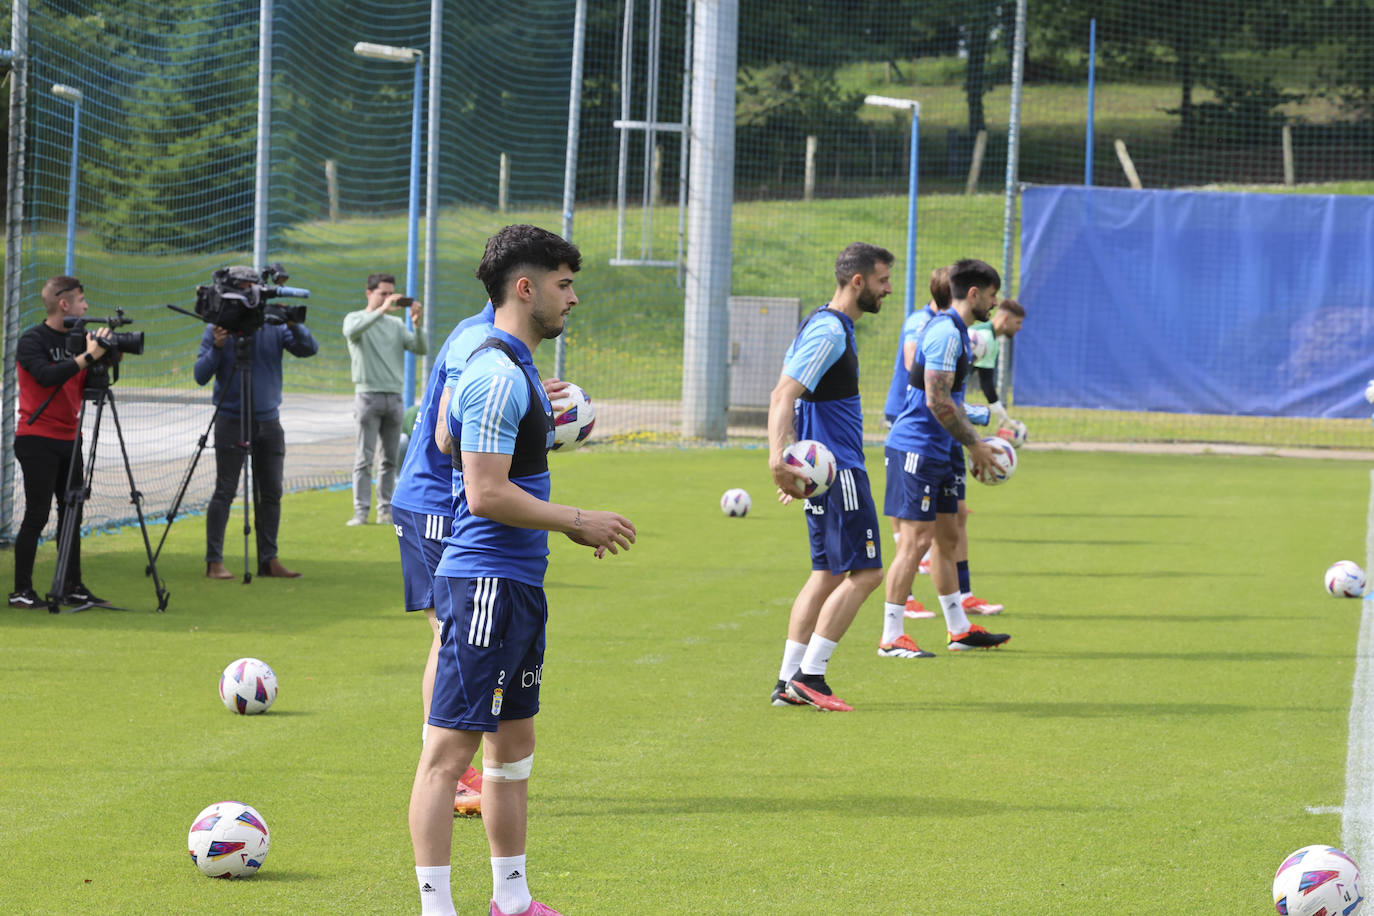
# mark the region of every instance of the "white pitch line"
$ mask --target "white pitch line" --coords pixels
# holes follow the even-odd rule
[[[1374,615],[1374,597],[1367,596],[1362,602],[1350,715],[1345,797],[1342,816],[1342,842],[1344,850],[1357,862],[1370,861],[1369,854],[1374,851],[1374,682]],[[1374,470],[1370,471],[1371,486],[1367,517],[1365,570],[1374,569]]]

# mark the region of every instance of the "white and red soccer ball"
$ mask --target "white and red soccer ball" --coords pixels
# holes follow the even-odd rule
[[[1017,449],[1021,448],[1026,442],[1028,438],[1027,426],[1022,422],[1013,418],[1007,418],[996,431],[997,436],[1008,441]]]
[[[570,451],[580,446],[588,437],[592,431],[595,420],[595,412],[590,399],[584,390],[576,385],[569,383],[566,389],[551,401],[554,417],[554,443],[550,450],[565,450]]]
[[[991,446],[995,452],[992,470],[985,470],[975,467],[971,473],[978,482],[988,485],[1000,485],[1010,479],[1017,467],[1017,455],[1014,446],[1007,440],[998,436],[982,437],[983,442]]]
[[[221,801],[206,807],[194,820],[188,835],[188,848],[192,861],[203,874],[216,878],[240,878],[253,876],[263,864],[270,848],[270,834],[266,822],[254,808],[236,801]]]
[[[1359,868],[1353,860],[1338,848],[1321,844],[1302,847],[1286,857],[1276,872],[1272,888],[1274,905],[1279,916],[1356,916],[1362,905],[1361,878]]]
[[[258,714],[268,710],[278,695],[277,677],[267,664],[256,658],[245,657],[235,660],[225,668],[220,679],[219,690],[221,700],[231,712],[246,715]]]
[[[833,453],[823,444],[814,440],[800,440],[787,446],[782,453],[784,462],[797,478],[797,488],[808,498],[819,496],[826,492],[834,482],[837,472],[836,462]]]
[[[721,510],[727,517],[744,517],[751,508],[751,499],[747,491],[740,488],[733,488],[724,492],[720,501]]]
[[[1324,578],[1325,588],[1333,597],[1362,598],[1365,592],[1367,583],[1365,573],[1359,565],[1350,560],[1341,560],[1331,565],[1326,571]]]

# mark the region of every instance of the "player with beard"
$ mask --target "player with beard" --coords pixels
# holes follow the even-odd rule
[[[956,466],[951,457],[962,443],[975,469],[991,468],[995,457],[991,447],[981,441],[964,409],[964,387],[971,368],[970,323],[987,320],[1001,286],[997,270],[981,260],[963,259],[950,267],[951,308],[928,323],[914,358],[906,400],[888,435],[885,452],[887,475],[884,513],[896,520],[898,534],[895,555],[885,581],[884,645],[902,633],[904,601],[910,592],[921,556],[931,547],[931,576],[945,617],[950,651],[997,647],[1010,639],[1009,635],[988,633],[982,627],[970,624],[961,597],[955,560],[959,542],[958,503],[964,468]]]
[[[770,470],[777,485],[781,503],[803,498],[795,475],[784,462],[783,449],[798,439],[817,440],[829,448],[836,459],[837,477],[828,492],[805,501],[812,565],[812,572],[792,605],[782,664],[771,700],[774,705],[811,705],[824,710],[848,711],[853,708],[835,696],[825,680],[829,658],[865,599],[882,581],[878,521],[864,465],[862,418],[853,323],[865,313],[879,313],[882,299],[891,292],[891,269],[895,259],[889,251],[871,244],[853,243],[841,252],[835,263],[836,289],[830,302],[813,312],[803,323],[785,356],[783,371],[771,395],[768,419]]]

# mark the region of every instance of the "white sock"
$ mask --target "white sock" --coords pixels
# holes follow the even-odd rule
[[[807,648],[806,644],[786,639],[781,667],[779,673],[779,680],[786,681],[795,675],[800,667],[803,656]]]
[[[972,593],[970,592],[964,592],[960,591],[960,599],[961,603],[971,597]]]
[[[801,662],[800,669],[803,674],[816,675],[825,675],[828,663],[837,643],[813,633]]]
[[[452,899],[450,887],[450,866],[432,866],[426,867],[416,866],[415,870],[419,886],[422,909],[421,916],[456,916],[456,912]]]
[[[521,914],[530,908],[532,898],[527,886],[526,863],[526,855],[508,857],[494,857],[490,858],[493,878],[493,899],[501,912],[507,914]]]
[[[964,634],[971,627],[966,614],[963,609],[960,594],[956,593],[948,595],[940,595],[939,599],[949,633],[956,635]]]
[[[882,644],[889,644],[893,642],[904,633],[904,604],[896,604],[884,602],[884,607]]]

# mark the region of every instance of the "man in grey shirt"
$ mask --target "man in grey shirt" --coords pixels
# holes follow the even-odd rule
[[[392,524],[390,503],[399,464],[399,440],[405,411],[402,395],[404,388],[403,366],[405,350],[421,355],[428,352],[421,325],[422,303],[396,294],[394,275],[376,272],[368,277],[365,308],[345,315],[342,329],[350,353],[352,378],[355,388],[355,414],[357,437],[353,474],[354,516],[346,523],[351,526],[366,524],[371,503],[372,471],[380,444],[380,467],[377,477],[378,504],[377,523]],[[409,309],[412,330],[395,314]]]

